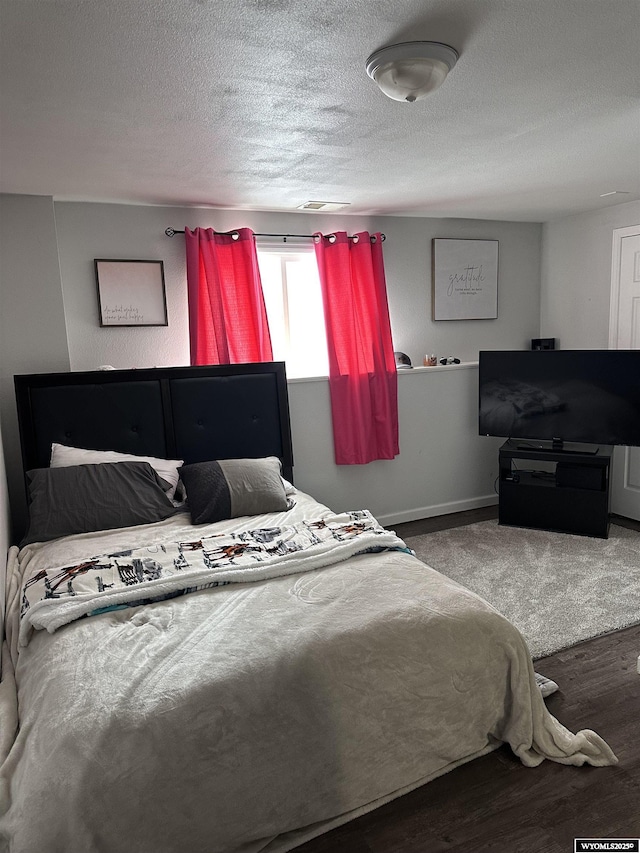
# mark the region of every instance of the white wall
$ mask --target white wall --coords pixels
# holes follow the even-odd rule
[[[246,226],[257,232],[284,233],[379,230],[386,234],[384,253],[392,328],[396,348],[406,351],[417,365],[426,351],[475,361],[480,349],[527,347],[539,331],[539,267],[541,228],[538,224],[464,220],[273,213],[57,202],[55,207],[71,366],[75,370],[87,370],[107,363],[119,368],[187,364],[189,356],[184,236],[165,237],[164,229],[203,226],[224,230]],[[476,506],[495,500],[493,487],[497,466],[495,442],[477,437],[475,370],[426,375],[422,370],[400,378],[400,458],[352,468],[334,465],[327,380],[290,383],[296,483],[337,510],[365,506],[387,521],[398,521]],[[499,240],[499,319],[487,321],[432,322],[431,317],[431,241],[435,236]],[[135,329],[99,328],[93,258],[163,259],[165,266],[169,328]]]
[[[49,196],[0,195],[0,412],[11,503],[16,512],[16,525],[18,532],[24,521],[24,483],[18,434],[13,379],[13,374],[69,370],[70,365],[59,263],[53,201]]]
[[[189,363],[189,354],[184,237],[180,235],[170,239],[163,233],[174,215],[173,209],[124,205],[56,203],[55,208],[61,273],[68,330],[69,354],[72,370],[91,370],[108,363],[118,368],[182,365]],[[163,260],[167,300],[168,327],[100,328],[94,262],[98,258]]]
[[[246,225],[258,232],[307,233],[337,230],[381,230],[387,235],[384,250],[392,328],[396,348],[407,352],[417,364],[426,351],[474,362],[480,349],[528,347],[530,338],[539,335],[541,226],[537,224],[409,217],[378,217],[275,213],[62,202],[8,196],[13,239],[17,239],[15,270],[5,280],[8,298],[4,321],[11,329],[13,354],[8,373],[92,369],[105,363],[121,368],[188,364],[188,334],[184,237],[166,238],[165,227],[210,226],[222,231]],[[493,481],[497,472],[496,442],[476,435],[476,370],[459,368],[400,374],[400,455],[397,460],[347,468],[334,465],[327,380],[290,383],[296,483],[336,509],[368,507],[389,523],[493,502]],[[432,322],[431,317],[431,241],[434,236],[499,240],[499,319],[483,321]],[[94,258],[162,259],[165,265],[169,326],[154,328],[100,328],[94,269]],[[41,229],[46,240],[36,248],[36,260],[43,268],[33,280],[32,262],[16,263],[31,245],[27,236],[17,237],[15,232],[29,233],[39,204],[42,208]],[[14,417],[13,388],[5,394],[3,420]],[[17,437],[4,431],[8,454],[16,461]],[[22,332],[35,315],[37,340]]]
[[[640,224],[640,202],[636,201],[545,223],[543,227],[541,294],[541,337],[557,337],[557,344],[563,349],[599,349],[608,347],[612,248],[613,229]]]
[[[55,202],[56,220],[72,370],[86,370],[108,363],[120,367],[186,364],[189,359],[184,236],[165,237],[164,228],[213,227],[220,231],[245,226],[257,232],[298,233],[369,230],[385,232],[384,255],[393,335],[396,348],[408,353],[416,365],[427,351],[456,356],[466,361],[476,360],[479,349],[527,347],[539,331],[541,226],[536,224],[453,219],[432,219],[413,217],[374,217],[238,211]],[[498,320],[432,322],[431,317],[431,241],[434,236],[499,240],[499,316]],[[99,328],[93,258],[158,259],[164,260],[168,302],[169,328]]]
[[[369,509],[386,525],[488,505],[498,501],[494,489],[498,466],[497,449],[503,440],[478,436],[477,424],[477,364],[465,364],[460,366],[424,368],[400,372],[398,385],[399,409],[400,454],[395,460],[379,461],[363,466],[338,466],[334,465],[328,381],[322,379],[311,383],[293,379],[289,388],[294,445],[295,479],[298,486],[338,511],[360,508]]]

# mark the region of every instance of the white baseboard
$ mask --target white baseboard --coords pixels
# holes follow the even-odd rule
[[[396,524],[475,509],[498,504],[498,495],[493,494],[469,499],[407,510],[396,513],[376,516],[380,524],[386,527]]]

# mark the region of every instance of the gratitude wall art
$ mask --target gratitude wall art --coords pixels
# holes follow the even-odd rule
[[[483,240],[436,238],[432,242],[432,267],[433,287],[432,298],[433,320],[497,319],[498,314],[497,296],[498,274],[498,240]]]

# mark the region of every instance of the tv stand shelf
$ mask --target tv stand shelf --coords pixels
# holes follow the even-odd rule
[[[529,448],[507,441],[499,450],[499,524],[607,538],[609,529],[611,447],[585,448],[585,452]]]

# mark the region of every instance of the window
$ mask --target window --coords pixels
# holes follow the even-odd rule
[[[271,336],[274,360],[285,361],[288,377],[327,376],[329,371],[321,289],[315,255],[313,248],[289,247],[272,247],[258,245],[257,253]]]

